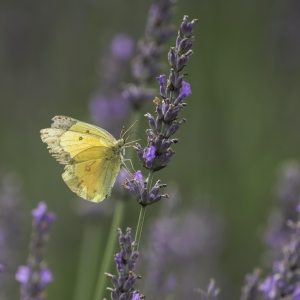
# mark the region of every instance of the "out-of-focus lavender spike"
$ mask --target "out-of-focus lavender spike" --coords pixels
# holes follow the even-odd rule
[[[164,49],[162,45],[174,34],[175,30],[170,24],[170,20],[172,16],[172,8],[175,1],[165,0],[153,0],[149,10],[147,23],[146,27],[145,36],[138,41],[138,53],[132,62],[132,74],[136,81],[136,85],[131,85],[127,87],[123,94],[126,99],[132,104],[133,109],[139,110],[146,101],[152,100],[156,91],[145,87],[147,85],[152,81],[161,73],[162,67],[159,61],[159,59]]]
[[[0,174],[0,274],[0,299],[5,299],[17,298],[18,294],[16,292],[16,284],[14,280],[14,274],[20,262],[20,254],[19,249],[21,249],[23,240],[21,240],[23,231],[21,226],[23,217],[21,211],[21,181],[17,173],[10,172]]]
[[[21,283],[21,300],[33,299],[36,300],[45,300],[45,289],[48,283],[49,283],[53,280],[51,271],[47,267],[44,257],[45,246],[48,239],[48,233],[52,223],[55,219],[55,215],[51,212],[48,211],[46,203],[40,202],[36,208],[32,210],[31,214],[33,219],[32,226],[32,232],[29,247],[29,254],[26,266],[20,266],[15,276],[16,280]]]
[[[285,162],[279,169],[279,181],[277,189],[277,195],[278,203],[277,207],[272,210],[269,220],[269,223],[266,235],[266,240],[269,250],[265,257],[266,260],[272,260],[277,258],[281,253],[281,249],[288,242],[290,235],[290,230],[287,224],[287,220],[297,221],[298,215],[295,209],[299,201],[300,189],[300,165],[296,162]]]
[[[110,278],[112,283],[114,287],[107,289],[111,291],[111,300],[123,300],[125,299],[136,300],[144,299],[143,295],[139,294],[139,292],[135,290],[133,286],[136,280],[142,277],[137,275],[133,272],[135,268],[139,255],[137,251],[133,252],[133,248],[136,243],[132,242],[131,233],[131,229],[127,227],[126,234],[122,233],[121,229],[118,229],[119,238],[120,252],[115,255],[114,260],[116,264],[116,268],[118,273],[118,278],[114,275],[107,273],[104,274]]]
[[[133,51],[133,41],[129,35],[121,33],[114,36],[111,42],[108,52],[101,60],[98,73],[101,81],[101,85],[98,91],[92,95],[89,104],[89,109],[91,117],[94,123],[106,129],[115,136],[118,136],[122,127],[122,122],[126,116],[129,108],[129,104],[126,98],[122,95],[121,88],[121,83],[124,79],[126,67]]]
[[[297,294],[299,293],[300,271],[300,223],[299,218],[297,222],[289,221],[288,224],[291,229],[292,233],[290,236],[289,240],[285,245],[282,251],[280,259],[274,261],[272,271],[264,280],[260,285],[259,289],[263,296],[263,299],[268,300],[287,299],[291,299],[295,300],[299,299]],[[299,213],[298,209],[294,209]]]
[[[259,298],[259,288],[261,271],[258,269],[257,269],[253,271],[255,272],[246,275],[245,280],[244,286],[242,288],[242,294],[240,300],[258,300]]]
[[[113,57],[113,58],[127,61],[131,57],[132,53],[134,47],[132,38],[129,35],[122,33],[114,36],[111,43],[111,53]]]
[[[216,286],[215,280],[213,279],[211,279],[206,292],[200,289],[199,288],[195,290],[195,291],[201,295],[201,300],[218,300],[219,290]]]
[[[222,219],[217,215],[202,208],[194,206],[188,211],[184,213],[178,214],[178,191],[175,185],[171,184],[170,188],[171,192],[170,197],[172,201],[165,201],[156,220],[152,220],[148,229],[148,236],[142,250],[142,262],[145,281],[145,292],[151,294],[155,298],[165,299],[176,292],[176,298],[187,299],[192,299],[194,294],[193,289],[202,281],[207,280],[206,273],[209,269],[210,275],[216,265],[219,255],[222,250],[224,223]],[[182,265],[186,267],[182,273]]]

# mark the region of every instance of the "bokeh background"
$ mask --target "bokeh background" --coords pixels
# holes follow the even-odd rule
[[[155,176],[165,182],[175,182],[180,195],[182,209],[186,209],[196,201],[209,207],[223,217],[225,230],[219,269],[226,282],[223,297],[230,294],[237,298],[245,274],[260,264],[264,247],[261,238],[271,207],[275,205],[273,189],[276,182],[276,170],[283,161],[300,158],[299,118],[300,66],[300,6],[297,0],[276,1],[198,0],[177,0],[172,23],[178,27],[184,14],[199,19],[194,32],[196,39],[193,49],[195,53],[186,69],[193,94],[187,99],[188,105],[181,115],[189,121],[176,135],[180,141],[175,147],[176,154],[169,166]],[[91,0],[58,1],[12,0],[0,2],[0,172],[15,172],[19,177],[21,184],[22,231],[15,233],[21,235],[22,244],[18,258],[19,263],[26,263],[27,249],[30,233],[30,211],[41,200],[46,201],[50,210],[56,213],[57,219],[51,230],[51,237],[45,256],[53,272],[54,282],[48,286],[49,299],[73,299],[73,295],[84,226],[87,221],[76,214],[73,204],[78,201],[61,179],[62,166],[55,162],[40,139],[39,129],[49,127],[52,117],[61,114],[91,123],[88,107],[91,96],[101,85],[97,72],[106,72],[97,68],[99,60],[105,53],[113,35],[120,33],[129,34],[135,41],[143,35],[150,1],[126,0]],[[130,227],[134,230],[138,219],[138,205],[132,200],[127,203],[123,228]],[[110,224],[110,217],[95,223],[102,236],[100,249],[104,248]],[[148,209],[146,220],[148,228],[161,207],[160,203]],[[148,121],[141,117],[139,133],[143,135]],[[199,286],[207,283],[210,277],[219,277],[208,269],[206,282],[200,282]],[[144,113],[153,111],[153,103],[143,108]],[[175,35],[166,48],[174,45]],[[135,168],[140,169],[139,163],[134,159]],[[20,287],[16,281],[15,292]],[[167,62],[165,54],[161,59]],[[123,80],[130,82],[130,76]]]

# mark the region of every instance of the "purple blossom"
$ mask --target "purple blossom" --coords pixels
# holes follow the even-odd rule
[[[0,265],[0,273],[2,273],[4,269],[3,265],[1,263]]]
[[[154,146],[150,146],[149,149],[148,147],[144,153],[143,157],[146,161],[147,162],[151,162],[155,157],[155,151],[156,151]]]
[[[138,171],[134,173],[134,179],[138,181],[140,183],[144,182],[143,181],[142,174],[140,170],[138,170]]]
[[[125,34],[119,34],[113,37],[111,44],[111,51],[113,56],[122,60],[128,60],[131,56],[133,48],[133,43],[132,39],[129,35]]]
[[[156,77],[157,81],[158,81],[160,86],[163,87],[164,86],[165,76],[166,75],[161,75],[158,77]]]
[[[32,227],[32,231],[29,249],[28,266],[20,266],[15,276],[16,280],[21,283],[21,299],[35,299],[44,300],[43,292],[47,284],[53,280],[51,271],[47,268],[45,268],[45,263],[43,255],[45,246],[48,239],[48,231],[55,218],[55,215],[47,210],[47,206],[45,202],[40,202],[35,209],[33,209],[31,213],[33,218]]]
[[[44,286],[53,281],[53,279],[52,272],[48,269],[44,268],[46,269],[41,269],[40,272],[40,282],[42,286]]]
[[[181,90],[181,94],[183,97],[187,97],[188,96],[192,93],[191,91],[190,84],[184,81],[183,80]]]
[[[18,270],[15,276],[16,280],[23,284],[28,284],[30,279],[31,273],[31,269],[27,266],[19,266]]]

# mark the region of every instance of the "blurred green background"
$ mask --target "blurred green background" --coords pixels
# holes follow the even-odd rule
[[[300,9],[298,1],[292,0],[281,1],[193,0],[177,1],[176,6],[173,22],[178,28],[184,14],[200,19],[195,28],[194,55],[186,69],[193,94],[187,99],[188,105],[181,115],[189,121],[176,135],[181,142],[174,147],[176,154],[170,165],[155,176],[164,182],[173,181],[177,183],[186,207],[196,198],[205,198],[207,203],[223,215],[227,223],[224,253],[222,257],[222,270],[228,280],[236,289],[237,296],[245,274],[261,263],[261,253],[263,249],[259,233],[263,227],[274,200],[271,189],[274,185],[276,168],[284,159],[300,159],[299,119],[300,65]],[[72,299],[83,229],[84,221],[76,216],[72,207],[75,197],[61,179],[62,166],[55,162],[40,139],[39,130],[50,126],[52,117],[59,114],[90,122],[88,103],[90,96],[100,85],[96,70],[97,62],[113,35],[121,32],[130,34],[136,40],[143,34],[150,1],[126,0],[88,0],[60,1],[10,0],[0,2],[0,133],[1,139],[0,168],[17,171],[23,179],[24,212],[29,216],[24,223],[26,239],[30,232],[30,210],[41,200],[46,201],[50,209],[57,214],[57,220],[53,226],[46,256],[55,278],[48,288],[49,299]],[[127,204],[124,227],[136,228],[138,208],[134,200]],[[156,214],[161,204],[149,208],[146,221]],[[107,234],[111,220],[107,219],[98,225]],[[147,122],[142,117],[140,128],[141,135],[147,127]],[[22,261],[26,263],[27,247],[25,243],[22,252]],[[153,105],[149,104],[143,111],[153,112]],[[167,46],[174,45],[174,37]]]

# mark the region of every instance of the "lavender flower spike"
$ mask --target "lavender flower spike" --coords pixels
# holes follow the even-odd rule
[[[118,273],[118,278],[114,275],[107,273],[104,274],[110,278],[114,288],[107,288],[111,293],[111,300],[122,300],[126,299],[131,300],[135,300],[144,299],[144,296],[139,294],[134,288],[133,286],[136,280],[137,279],[142,278],[133,272],[136,264],[138,260],[139,254],[137,251],[133,252],[133,248],[135,244],[132,240],[131,235],[131,229],[127,227],[126,234],[122,233],[121,229],[118,229],[119,238],[120,252],[115,255],[114,260],[116,264],[116,268]]]
[[[162,67],[159,61],[160,56],[164,50],[162,46],[175,32],[174,28],[169,24],[173,11],[172,13],[173,0],[152,0],[152,4],[149,10],[145,36],[138,41],[138,53],[132,62],[132,74],[136,81],[136,85],[128,85],[123,94],[135,110],[140,110],[144,103],[154,98],[154,91],[145,87],[161,73]]]
[[[156,106],[156,118],[149,113],[145,115],[148,119],[150,128],[147,132],[148,138],[148,145],[144,150],[138,143],[134,147],[141,162],[144,167],[154,172],[166,167],[175,153],[170,147],[172,143],[177,143],[178,139],[169,139],[186,121],[184,119],[178,120],[179,112],[187,105],[182,101],[192,93],[190,86],[184,79],[187,74],[181,74],[182,70],[187,64],[190,57],[193,53],[191,49],[195,38],[192,36],[193,26],[196,20],[189,22],[185,16],[178,32],[178,36],[176,40],[176,47],[170,49],[168,56],[169,63],[171,67],[169,78],[165,86],[165,74],[157,77],[160,90],[161,101],[157,98],[153,101]]]
[[[44,291],[48,283],[50,283],[53,279],[51,271],[47,268],[43,257],[45,245],[48,238],[48,231],[55,218],[54,214],[48,211],[47,206],[44,202],[40,202],[36,208],[31,212],[33,218],[31,239],[29,247],[29,254],[27,266],[20,266],[15,276],[16,280],[21,283],[21,299],[24,300],[30,299],[39,300],[45,299],[45,295]]]

